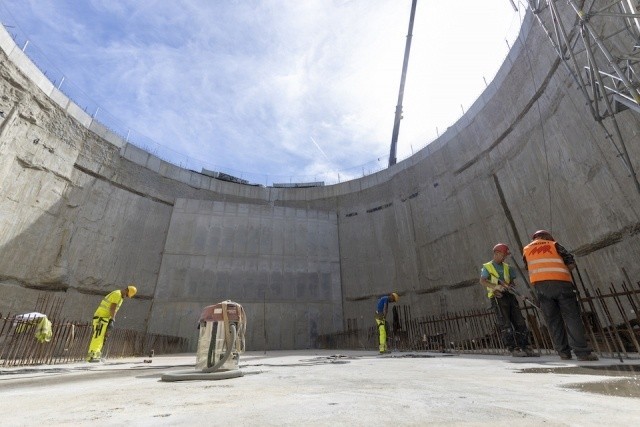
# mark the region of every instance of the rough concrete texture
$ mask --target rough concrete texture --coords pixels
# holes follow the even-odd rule
[[[196,356],[154,357],[152,363],[144,363],[142,359],[125,359],[98,365],[84,364],[39,367],[34,369],[0,369],[0,406],[4,425],[210,425],[214,424],[291,426],[304,425],[417,425],[628,426],[640,424],[639,383],[638,371],[608,375],[606,371],[592,368],[621,365],[617,361],[603,360],[596,362],[562,362],[555,356],[523,359],[420,353],[394,353],[380,357],[373,352],[353,352],[302,351],[298,352],[250,352],[240,357],[240,367],[245,376],[228,380],[204,381],[160,382],[161,374],[194,368]],[[635,391],[616,390],[623,381],[634,385]]]
[[[241,302],[252,324],[245,339],[256,349],[312,348],[320,331],[336,331],[342,328],[340,269],[338,253],[337,218],[330,212],[262,205],[178,199],[173,210],[154,299],[149,332],[181,336],[192,336],[204,301],[222,301],[228,299]],[[176,311],[183,314],[175,325],[162,322],[164,318],[175,318]]]
[[[395,289],[416,317],[484,307],[483,289],[476,282],[480,265],[489,259],[491,246],[499,240],[510,244],[516,262],[532,231],[548,227],[563,245],[574,252],[592,287],[605,290],[610,282],[640,281],[640,197],[612,145],[586,109],[584,99],[562,67],[544,32],[527,16],[522,33],[497,76],[469,111],[437,140],[407,160],[379,173],[337,185],[314,188],[266,188],[225,182],[169,164],[111,134],[52,86],[0,28],[0,110],[6,112],[0,123],[0,312],[32,312],[38,296],[54,293],[66,297],[63,317],[87,320],[103,293],[132,281],[139,287],[139,296],[129,304],[129,315],[118,324],[123,327],[188,335],[200,308],[233,295],[237,302],[246,304],[255,324],[293,313],[294,321],[281,321],[265,341],[265,334],[253,333],[247,347],[257,349],[267,341],[284,349],[313,347],[312,336],[342,331],[347,323],[369,327],[376,296]],[[194,215],[195,228],[182,228],[178,199],[197,205],[218,202],[256,212],[251,221],[228,215],[215,220],[234,224],[234,242],[257,242],[253,223],[271,241],[296,241],[296,256],[286,257],[278,248],[244,257],[217,246],[208,256],[222,254],[229,268],[204,264],[199,242],[216,238],[217,227],[198,227],[214,218],[206,209]],[[616,115],[632,161],[640,170],[639,115],[629,109]],[[275,219],[278,209],[295,209],[296,225]],[[171,233],[177,230],[203,233],[191,241]],[[328,251],[316,252],[317,236],[326,234]],[[178,258],[171,252],[178,241],[181,245]],[[296,290],[295,302],[286,291]],[[322,285],[332,289],[328,297]]]

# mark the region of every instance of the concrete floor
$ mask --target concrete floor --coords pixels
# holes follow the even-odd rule
[[[222,425],[339,425],[362,426],[385,425],[540,425],[550,426],[584,425],[640,426],[640,361],[606,359],[595,362],[565,362],[554,356],[517,359],[507,357],[429,353],[393,353],[383,356],[364,351],[299,351],[295,352],[249,352],[242,355],[240,362],[243,377],[228,380],[160,382],[161,374],[194,368],[195,355],[155,356],[149,364],[141,358],[117,359],[98,364],[87,363],[0,369],[0,411],[3,425]]]

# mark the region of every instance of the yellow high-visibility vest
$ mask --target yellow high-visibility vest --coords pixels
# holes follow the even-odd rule
[[[489,281],[494,284],[498,284],[499,274],[494,266],[492,261],[491,261],[484,264],[483,265],[490,274]],[[509,265],[503,262],[504,272],[504,279],[505,283],[509,284],[511,280],[510,276]],[[494,294],[493,289],[489,287],[486,287],[488,293],[488,297],[493,299]]]
[[[118,311],[123,301],[122,294],[120,290],[115,290],[106,295],[94,313],[94,317],[111,318],[111,313],[110,309],[111,305],[115,303],[117,305],[116,312]]]

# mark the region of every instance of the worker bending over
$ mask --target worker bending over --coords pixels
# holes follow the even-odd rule
[[[381,355],[387,352],[387,348],[386,321],[386,316],[388,309],[388,304],[398,301],[399,297],[397,293],[394,292],[390,294],[383,296],[378,300],[376,308],[375,318],[377,325],[379,336],[379,349]]]
[[[114,324],[115,317],[125,297],[133,298],[137,291],[136,286],[130,285],[121,290],[115,290],[106,295],[94,313],[93,322],[93,331],[88,353],[87,357],[87,361],[92,362],[96,362],[100,361],[102,354],[102,349],[108,333]]]

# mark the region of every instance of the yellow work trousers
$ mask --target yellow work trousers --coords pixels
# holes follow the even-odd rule
[[[92,338],[90,342],[87,358],[87,360],[100,359],[102,355],[101,352],[102,349],[107,336],[109,319],[102,317],[93,317],[93,329]]]
[[[386,330],[386,324],[385,319],[381,319],[375,318],[378,327],[379,337],[379,351],[384,353],[387,349],[386,343],[387,339]]]

